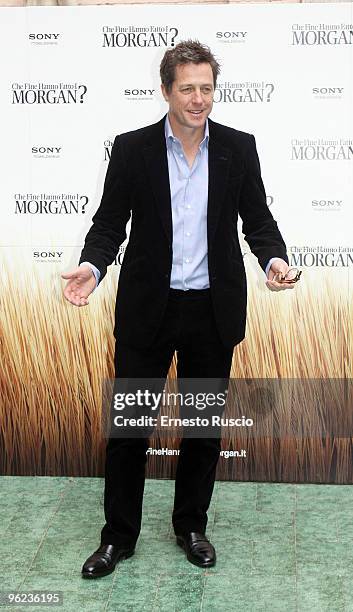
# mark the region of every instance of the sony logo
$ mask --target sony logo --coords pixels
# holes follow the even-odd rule
[[[60,258],[63,254],[63,252],[56,252],[44,251],[38,252],[40,251],[34,251],[33,254],[34,258]]]
[[[155,90],[153,89],[135,89],[129,90],[131,89],[125,89],[124,94],[125,95],[148,95],[152,96],[155,92]]]
[[[38,147],[39,146],[33,146],[32,149],[32,153],[35,154],[41,153],[42,154],[48,153],[53,154],[59,154],[61,150],[62,147],[46,147],[42,146]]]
[[[60,34],[58,33],[30,33],[29,35],[29,39],[32,40],[56,40],[59,38]]]
[[[340,94],[343,92],[344,88],[321,87],[322,88],[313,88],[313,93],[316,94]]]
[[[223,32],[216,32],[216,37],[219,38],[245,38],[247,32],[242,32],[240,31],[236,32],[230,31],[227,31]]]

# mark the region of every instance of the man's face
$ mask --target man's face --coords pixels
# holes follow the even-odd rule
[[[196,64],[190,63],[176,66],[175,77],[171,90],[168,94],[162,84],[162,92],[166,100],[169,104],[169,114],[171,121],[184,129],[189,128],[193,129],[203,127],[206,120],[212,109],[214,90],[212,69],[210,64],[206,63]]]

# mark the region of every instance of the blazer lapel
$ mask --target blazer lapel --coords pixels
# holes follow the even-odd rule
[[[172,221],[171,200],[169,178],[167,154],[164,129],[165,117],[162,120],[153,126],[149,135],[147,144],[143,147],[143,152],[157,208],[169,243],[172,241]]]
[[[209,171],[208,202],[207,222],[208,240],[208,248],[210,249],[215,233],[224,196],[226,191],[232,155],[231,150],[220,144],[217,140],[216,128],[211,120],[209,120],[209,130],[210,134],[208,151]]]

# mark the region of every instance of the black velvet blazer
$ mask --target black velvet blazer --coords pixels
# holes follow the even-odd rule
[[[126,225],[131,215],[131,231],[120,274],[115,313],[115,335],[121,341],[137,348],[146,348],[152,343],[160,325],[167,304],[172,260],[172,218],[167,156],[164,129],[165,117],[158,123],[115,137],[100,205],[93,218],[93,224],[87,234],[79,262],[89,261],[101,271],[101,281],[126,237]],[[217,326],[224,345],[230,347],[240,342],[245,336],[247,294],[245,270],[237,232],[238,214],[242,219],[245,238],[263,270],[271,257],[279,257],[288,262],[284,240],[267,205],[255,140],[252,135],[216,123],[209,119],[209,174],[207,219],[208,237],[208,262],[211,296]]]

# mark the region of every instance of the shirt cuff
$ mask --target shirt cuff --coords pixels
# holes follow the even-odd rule
[[[275,260],[279,260],[282,258],[275,257],[273,258],[271,258],[268,263],[265,270],[266,277],[268,278],[268,274],[272,264]]]
[[[101,274],[99,270],[92,264],[89,262],[82,262],[81,261],[80,266],[85,265],[89,266],[91,269],[95,277],[96,281],[96,288],[98,285]]]

